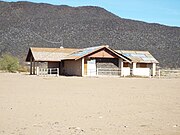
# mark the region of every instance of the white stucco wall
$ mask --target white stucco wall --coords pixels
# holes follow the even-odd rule
[[[128,63],[129,67],[124,67],[124,64],[123,59],[119,59],[119,68],[121,71],[121,76],[129,76],[130,74],[131,64]]]
[[[135,66],[135,62],[134,65],[132,69],[132,71],[133,75],[138,76],[155,76],[156,70],[156,64],[154,63],[147,63],[147,67],[140,67],[140,63],[136,63],[136,64]]]
[[[66,75],[69,75],[82,76],[82,59],[78,60],[70,60],[64,61],[63,73]]]
[[[123,67],[121,71],[121,76],[130,76],[130,67]]]
[[[150,68],[134,68],[133,71],[133,75],[138,76],[150,76],[151,75]]]

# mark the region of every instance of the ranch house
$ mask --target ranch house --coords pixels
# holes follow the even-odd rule
[[[158,62],[149,52],[145,51],[131,51],[115,50],[106,45],[92,47],[80,49],[70,48],[62,48],[64,47],[56,48],[44,48],[30,47],[27,55],[26,62],[30,62],[30,74],[39,75],[52,74],[72,76],[155,76],[156,70],[156,65]]]

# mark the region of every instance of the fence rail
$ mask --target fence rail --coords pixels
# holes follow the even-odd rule
[[[160,69],[156,71],[156,76],[158,76],[160,78],[180,78],[180,68],[179,70],[175,69],[177,70],[167,69]]]
[[[52,75],[59,76],[59,68],[40,68],[38,69],[37,70],[37,75],[42,76]]]
[[[115,75],[120,76],[121,74],[121,70],[119,69],[115,69],[101,68],[97,68],[97,75]]]

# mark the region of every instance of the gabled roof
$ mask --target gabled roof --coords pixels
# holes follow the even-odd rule
[[[104,48],[107,49],[118,57],[123,59],[130,63],[131,63],[131,61],[130,59],[126,57],[121,54],[117,53],[117,52],[110,48],[106,45],[102,45],[102,46],[91,47],[82,49],[66,48],[41,48],[31,47],[29,50],[26,60],[28,63],[30,60],[31,55],[35,61],[53,61],[70,60],[77,60],[91,54],[100,50]]]
[[[43,48],[31,47],[29,50],[26,60],[27,62],[30,61],[30,57],[32,54],[33,58],[34,59],[36,60],[34,61],[60,61],[65,58],[65,57],[71,53],[74,53],[72,52],[76,51],[80,49],[68,48]]]
[[[80,49],[70,48],[43,48],[31,47],[29,50],[26,60],[28,63],[30,60],[31,55],[35,61],[44,61],[44,62],[49,61],[53,61],[70,60],[77,60],[84,57],[96,52],[102,49],[107,49],[118,57],[130,63],[132,62],[141,63],[160,63],[147,51],[141,51],[123,50],[114,50],[110,48],[106,45],[104,45],[100,46],[92,47]]]
[[[76,60],[81,58],[96,51],[101,49],[107,46],[97,46],[95,47],[91,47],[78,50],[74,52],[67,56],[68,58],[72,58],[76,59]]]
[[[78,50],[74,52],[67,56],[67,58],[72,58],[76,60],[77,60],[91,54],[100,50],[104,48],[105,48],[114,54],[118,57],[123,59],[130,63],[131,63],[131,60],[124,56],[118,53],[112,49],[108,47],[110,46],[106,45],[103,45],[101,46],[91,47]]]
[[[127,57],[133,61],[131,62],[142,63],[160,63],[147,51],[139,51],[125,50],[116,50],[117,52]]]

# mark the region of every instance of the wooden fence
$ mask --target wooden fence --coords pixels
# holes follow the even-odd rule
[[[156,76],[159,78],[180,78],[180,69],[160,69],[156,71]]]
[[[42,76],[49,76],[47,75],[53,76],[51,75],[55,76],[59,76],[59,68],[40,68],[38,69],[37,70],[37,75]]]
[[[97,68],[97,75],[105,75],[116,76],[120,76],[121,75],[121,71],[122,70],[118,69],[113,68],[115,69],[110,68],[112,69],[106,68]]]

